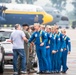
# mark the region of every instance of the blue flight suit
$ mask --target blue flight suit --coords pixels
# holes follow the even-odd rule
[[[61,59],[62,55],[61,49],[65,48],[64,47],[64,35],[62,33],[58,32],[57,37],[56,41],[57,39],[58,43],[56,46],[56,47],[58,51],[57,52],[57,71],[60,72],[62,63]]]
[[[64,48],[64,38],[63,33],[62,35],[59,31],[58,33],[55,33],[56,37],[56,52],[57,50],[56,56],[56,60],[55,58],[56,62],[56,72],[60,72],[61,66],[61,58],[62,54],[60,50]]]
[[[63,65],[62,71],[65,72],[66,72],[68,68],[67,65],[67,57],[68,51],[71,51],[71,45],[70,38],[69,37],[65,35],[64,38],[64,48],[62,54],[62,67]]]
[[[46,47],[49,46],[49,48],[46,48],[46,56],[48,64],[48,70],[50,73],[52,68],[51,59],[51,54],[50,45],[49,34],[51,34],[47,32],[48,42],[47,40]]]
[[[46,47],[47,37],[47,33],[43,32],[45,31],[39,30],[41,31],[37,31],[33,33],[29,40],[30,43],[31,41],[35,40],[36,50],[37,55],[39,63],[39,69],[40,73],[42,71],[47,71],[48,69],[48,65],[46,55]],[[45,44],[42,46],[39,45],[43,42]]]
[[[50,33],[49,36],[50,44],[51,56],[50,55],[51,59],[52,69],[51,70],[52,72],[55,71],[55,64],[56,62],[55,58],[55,54],[52,54],[52,50],[56,50],[56,44],[55,40],[56,42],[54,34]]]
[[[56,51],[57,51],[55,55],[56,55],[55,59],[56,61],[55,68],[56,72],[59,72],[59,68],[58,70],[60,63],[60,32],[56,33],[55,32],[56,39],[55,37],[56,41],[55,40],[56,44]]]

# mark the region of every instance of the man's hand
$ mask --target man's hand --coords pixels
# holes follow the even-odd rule
[[[50,46],[46,46],[46,48],[50,48]]]
[[[67,53],[70,54],[70,51]]]
[[[13,41],[9,39],[7,39],[6,42],[10,42],[13,43]]]
[[[41,43],[40,46],[43,46],[44,44],[45,43]]]
[[[54,54],[58,51],[53,50],[52,53],[53,54]]]
[[[30,42],[29,51],[31,54],[32,52],[32,47],[33,47],[31,43]]]
[[[27,43],[28,43],[28,39],[25,37],[23,37],[23,40]]]
[[[34,42],[31,42],[31,45],[34,46]]]
[[[28,43],[28,39],[24,40],[27,42],[25,43]]]

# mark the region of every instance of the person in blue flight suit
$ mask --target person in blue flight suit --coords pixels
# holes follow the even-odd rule
[[[61,49],[63,49],[64,45],[64,38],[63,34],[59,32],[59,28],[58,25],[53,26],[55,27],[55,31],[56,41],[56,52],[57,50],[56,56],[56,60],[55,58],[56,62],[56,73],[60,73],[61,67],[61,58],[62,52],[61,54]]]
[[[66,35],[66,31],[67,30],[63,29],[61,31],[64,36],[64,48],[62,52],[62,64],[63,68],[62,69],[62,73],[66,73],[67,69],[68,71],[67,62],[67,55],[70,54],[71,50],[71,43],[70,38]]]
[[[55,73],[55,70],[56,66],[55,68],[56,63],[56,59],[55,61],[56,56],[57,55],[55,55],[57,51],[56,50],[56,44],[55,40],[56,42],[54,34],[55,30],[54,31],[54,26],[52,26],[51,29],[51,33],[49,35],[50,44],[51,56],[49,57],[51,57],[52,69],[51,68],[52,73]]]
[[[50,44],[49,35],[51,31],[51,26],[47,25],[45,30],[47,34],[48,40],[46,44],[46,54],[48,65],[48,70],[50,74],[52,69],[51,59],[51,55]]]
[[[46,57],[46,46],[47,38],[47,34],[43,31],[40,29],[40,24],[39,23],[35,23],[34,25],[35,31],[31,36],[29,40],[29,42],[33,42],[31,41],[35,40],[36,50],[37,55],[38,59],[39,66],[39,70],[38,74],[43,73],[47,73],[48,69],[48,63]]]

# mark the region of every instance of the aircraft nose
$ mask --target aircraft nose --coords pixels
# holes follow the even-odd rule
[[[53,21],[53,16],[48,14],[45,14],[43,18],[43,23],[41,24],[46,24]]]

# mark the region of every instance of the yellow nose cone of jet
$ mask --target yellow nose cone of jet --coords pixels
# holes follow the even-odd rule
[[[45,14],[43,18],[43,23],[41,24],[46,24],[53,21],[53,19],[52,15],[46,14]]]

